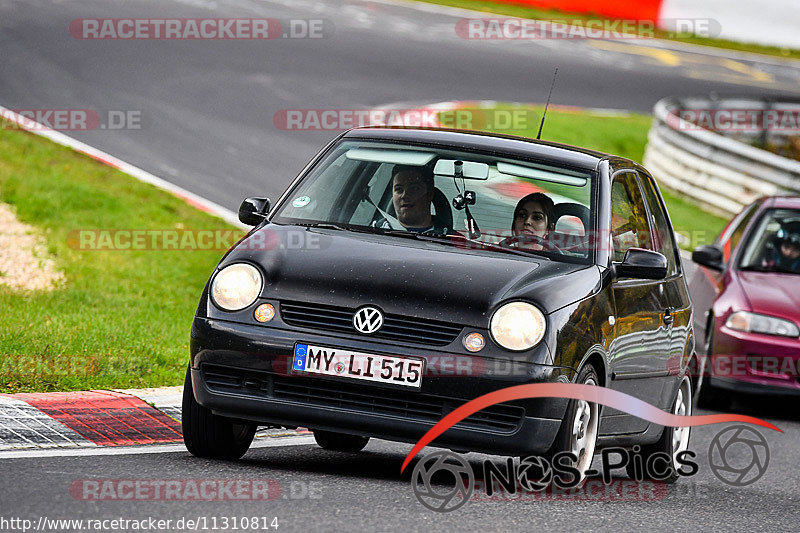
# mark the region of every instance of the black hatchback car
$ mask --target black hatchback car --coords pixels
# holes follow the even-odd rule
[[[343,133],[317,155],[273,206],[266,198],[247,198],[238,217],[255,228],[223,257],[203,291],[191,331],[191,363],[187,373],[183,407],[183,436],[189,452],[202,457],[238,458],[249,448],[257,426],[308,427],[324,449],[359,451],[371,437],[414,443],[448,412],[478,396],[513,385],[544,382],[581,383],[623,391],[673,413],[690,414],[692,387],[687,371],[694,355],[690,301],[668,215],[655,181],[644,168],[630,160],[560,144],[472,132],[394,128],[362,128]],[[521,400],[487,408],[447,430],[435,444],[456,450],[518,456],[573,451],[581,473],[589,467],[596,448],[633,445],[673,455],[688,448],[689,428],[663,428],[625,413],[582,401],[554,398]]]

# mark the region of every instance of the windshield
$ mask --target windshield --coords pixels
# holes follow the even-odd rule
[[[331,228],[425,239],[452,245],[463,245],[486,253],[509,252],[519,255],[533,255],[573,262],[587,262],[592,259],[590,247],[594,208],[592,204],[593,173],[549,163],[448,148],[372,141],[350,140],[339,142],[277,208],[272,223],[326,225]]]
[[[773,209],[765,212],[754,229],[749,239],[739,266],[740,270],[748,270],[800,274],[800,211],[792,209]]]

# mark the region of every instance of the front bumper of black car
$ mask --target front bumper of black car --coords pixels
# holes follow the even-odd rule
[[[525,359],[491,360],[432,347],[393,344],[339,333],[299,329],[272,328],[198,317],[193,321],[191,341],[192,384],[196,401],[220,415],[267,425],[307,428],[362,435],[404,442],[415,442],[444,416],[466,402],[484,394],[515,385],[571,380],[572,370],[528,361],[550,359],[546,353],[531,354]],[[555,398],[518,400],[488,407],[463,420],[435,440],[435,445],[462,451],[473,451],[504,455],[541,454],[551,446],[564,416],[568,400]],[[429,366],[418,391],[346,378],[299,375],[291,370],[296,342],[331,346],[367,353],[410,356],[424,358]],[[542,343],[535,350],[546,352],[548,348]]]

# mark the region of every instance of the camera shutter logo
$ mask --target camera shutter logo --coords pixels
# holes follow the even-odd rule
[[[419,502],[429,509],[438,512],[448,512],[456,510],[468,502],[474,489],[475,481],[474,474],[469,464],[460,455],[444,450],[432,453],[419,460],[412,471],[412,489]],[[432,479],[439,473],[436,480]]]
[[[525,490],[531,492],[539,492],[548,488],[553,480],[553,471],[549,462],[545,459],[539,456],[529,456],[521,459],[518,472],[518,479],[521,487]]]
[[[709,464],[716,477],[725,483],[734,486],[746,486],[752,484],[762,477],[768,468],[770,457],[769,447],[765,438],[757,430],[745,425],[737,425],[726,428],[716,435],[712,441],[708,453]]]
[[[383,326],[384,320],[383,314],[378,308],[368,306],[360,309],[356,312],[353,318],[353,324],[356,330],[364,334],[371,334],[376,332]]]

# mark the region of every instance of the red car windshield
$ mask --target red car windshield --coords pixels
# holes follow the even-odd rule
[[[800,211],[791,209],[773,209],[765,212],[754,229],[743,253],[739,268],[743,270],[800,274]]]

